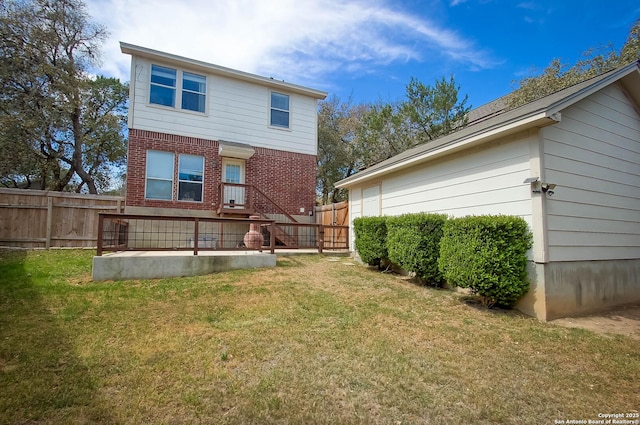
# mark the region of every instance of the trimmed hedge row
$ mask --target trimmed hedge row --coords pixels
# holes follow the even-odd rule
[[[386,245],[387,231],[386,222],[388,217],[360,217],[353,220],[353,226],[355,237],[355,247],[363,262],[370,265],[380,267],[383,261],[387,261],[388,253]]]
[[[412,273],[430,285],[440,286],[445,280],[452,285],[468,288],[475,294],[479,295],[483,303],[490,307],[496,305],[511,306],[530,288],[526,269],[528,261],[526,253],[532,246],[532,236],[523,218],[510,216],[474,216],[450,219],[441,214],[418,213],[391,217],[363,217],[354,219],[355,247],[363,262],[375,266],[390,262]]]
[[[523,218],[510,216],[473,216],[450,219],[445,225],[440,250],[439,267],[446,280],[458,286],[470,289],[481,297],[484,304],[490,307],[494,305],[511,306],[528,291],[529,285],[526,268],[528,261],[526,253],[532,246],[532,236]]]
[[[388,257],[391,262],[410,272],[414,272],[418,277],[427,283],[436,286],[441,286],[443,279],[442,275],[438,268],[438,263],[440,240],[443,234],[443,226],[447,220],[447,215],[437,214],[419,213],[415,214],[407,214],[387,218],[387,241]]]

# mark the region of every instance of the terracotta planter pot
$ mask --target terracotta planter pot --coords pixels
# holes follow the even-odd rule
[[[252,249],[258,249],[262,247],[264,240],[263,236],[259,230],[258,223],[250,223],[250,230],[245,234],[244,239],[244,243],[247,248]],[[249,219],[259,219],[259,216],[250,216]]]

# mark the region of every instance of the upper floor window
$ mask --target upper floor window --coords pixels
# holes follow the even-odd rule
[[[182,109],[185,109],[205,113],[205,105],[206,77],[199,75],[186,72],[183,72],[182,95]]]
[[[175,107],[176,77],[176,71],[177,70],[156,65],[152,65],[151,72],[150,103],[173,107]]]
[[[151,104],[161,105],[175,108],[179,106],[181,109],[204,113],[206,100],[206,77],[201,75],[157,65],[151,65],[150,94],[149,100]]]
[[[289,96],[281,93],[272,92],[271,95],[270,118],[270,125],[278,127],[289,128],[290,121],[289,116],[290,112],[289,101]]]

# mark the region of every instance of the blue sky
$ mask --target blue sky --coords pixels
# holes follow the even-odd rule
[[[504,0],[183,0],[87,0],[89,11],[94,20],[105,25],[111,34],[103,46],[103,58],[99,73],[129,80],[130,57],[120,53],[118,41],[123,41],[326,91],[344,100],[351,98],[354,103],[402,100],[406,85],[412,76],[431,86],[439,78],[453,76],[461,88],[460,92],[469,96],[468,104],[477,107],[511,91],[516,81],[529,74],[533,68],[542,69],[555,57],[573,64],[586,49],[611,43],[617,51],[625,42],[629,29],[640,15],[640,3],[636,0],[554,0],[509,1]]]

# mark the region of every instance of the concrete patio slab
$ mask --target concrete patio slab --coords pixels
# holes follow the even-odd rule
[[[279,250],[274,254],[267,252],[251,251],[247,250],[239,251],[199,251],[196,257],[192,251],[126,251],[110,253],[100,256],[93,256],[92,280],[96,281],[113,280],[148,279],[202,275],[239,269],[246,269],[275,267],[277,255],[293,255],[318,254],[317,250],[313,249]],[[325,253],[332,255],[350,255],[347,251],[329,251]]]
[[[93,281],[161,278],[202,275],[238,269],[276,267],[276,254],[260,253],[256,251],[222,251],[214,253],[207,251],[201,252],[196,256],[189,252],[177,252],[158,251],[138,252],[125,252],[93,257]]]

